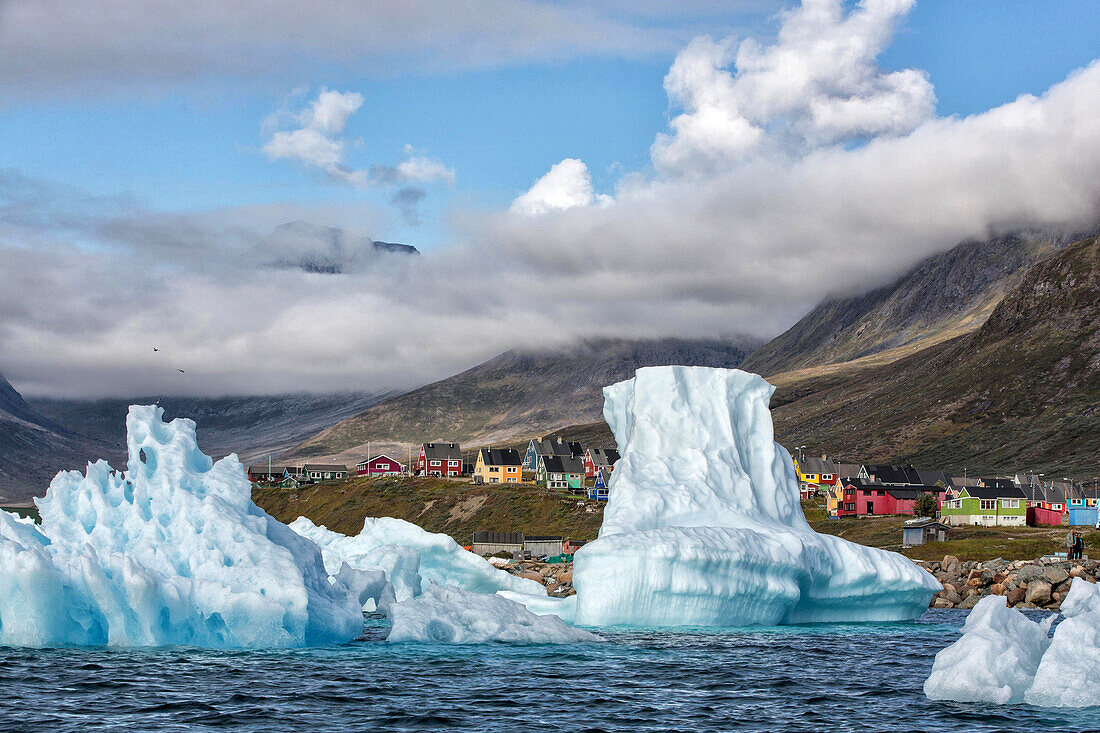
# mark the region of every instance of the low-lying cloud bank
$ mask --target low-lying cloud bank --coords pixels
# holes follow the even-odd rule
[[[698,38],[683,48],[664,83],[679,112],[653,142],[652,169],[625,175],[611,193],[596,192],[584,162],[566,158],[504,212],[459,212],[451,223],[455,242],[419,258],[382,257],[335,276],[267,268],[258,256],[273,225],[310,214],[267,209],[183,216],[144,211],[132,201],[92,199],[12,174],[0,177],[0,268],[9,286],[0,289],[0,346],[5,374],[27,391],[100,394],[245,392],[414,385],[455,371],[509,347],[561,343],[578,336],[718,336],[737,333],[772,336],[829,293],[860,291],[890,280],[920,259],[966,238],[1024,226],[1071,226],[1095,221],[1100,208],[1100,65],[1096,61],[1049,90],[970,117],[936,118],[932,86],[920,70],[882,71],[874,61],[911,5],[908,0],[867,0],[848,13],[838,0],[809,0],[786,15],[776,43]],[[302,117],[301,123],[331,137],[339,125]],[[345,212],[328,210],[312,220],[345,225]],[[298,161],[324,169],[331,156]]]

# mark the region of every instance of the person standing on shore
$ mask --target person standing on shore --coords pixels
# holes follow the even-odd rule
[[[1075,532],[1071,530],[1067,533],[1066,542],[1066,555],[1068,561],[1074,559],[1075,543]]]

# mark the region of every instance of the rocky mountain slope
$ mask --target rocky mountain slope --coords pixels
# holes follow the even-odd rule
[[[282,452],[308,437],[389,397],[393,393],[339,393],[315,395],[305,393],[273,396],[246,396],[215,398],[198,398],[184,397],[81,400],[33,399],[29,402],[37,411],[80,436],[109,447],[111,455],[104,458],[122,458],[125,454],[125,418],[129,404],[150,404],[156,402],[165,408],[166,418],[186,417],[197,421],[199,447],[206,453],[217,458],[235,452],[246,462]]]
[[[978,329],[889,364],[809,379],[781,388],[772,400],[777,438],[788,445],[808,445],[813,453],[823,452],[852,460],[905,462],[973,473],[1022,469],[1052,475],[1092,476],[1100,450],[1100,240],[1094,237],[1063,248],[1032,266],[993,310],[987,321]]]
[[[36,493],[41,493],[58,470],[80,468],[101,446],[94,441],[75,434],[35,411],[0,374],[0,502],[23,502]]]
[[[1022,232],[979,241],[966,241],[947,251],[928,258],[893,283],[859,295],[826,299],[787,331],[751,354],[742,367],[768,376],[809,366],[844,362],[920,341],[926,347],[980,327],[1007,290],[1018,281],[1027,267],[1058,246],[1070,241],[1063,234]]]
[[[648,341],[605,340],[585,342],[566,350],[547,353],[508,352],[469,370],[383,402],[316,435],[293,450],[288,457],[331,455],[356,450],[365,443],[410,444],[433,440],[455,440],[471,445],[500,443],[541,432],[550,432],[562,425],[597,421],[602,415],[602,387],[631,376],[638,367],[671,364],[737,367],[756,344],[750,339],[726,341],[665,339]]]
[[[782,373],[771,378],[778,388],[771,402],[777,440],[785,446],[807,445],[809,454],[825,453],[849,462],[911,463],[970,475],[1021,470],[1081,478],[1095,477],[1100,445],[1100,238],[1092,237],[1059,250],[1023,272],[979,328],[888,362],[848,362],[831,371],[809,370]],[[564,427],[557,433],[613,446],[609,427],[601,421]]]

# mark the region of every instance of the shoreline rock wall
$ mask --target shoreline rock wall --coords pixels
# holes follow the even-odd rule
[[[983,598],[993,595],[1005,596],[1009,607],[1058,611],[1069,590],[1073,578],[1080,577],[1095,584],[1100,576],[1100,560],[1057,560],[1009,561],[998,559],[982,562],[970,561],[962,562],[953,556],[945,556],[942,561],[918,563],[936,577],[944,586],[933,598],[930,607],[971,609]]]

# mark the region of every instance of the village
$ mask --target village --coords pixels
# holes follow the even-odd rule
[[[791,450],[802,502],[808,511],[821,507],[829,519],[896,517],[900,520],[899,546],[910,547],[948,540],[954,527],[1097,527],[1100,489],[1096,482],[1076,482],[1065,478],[1049,479],[1040,473],[1019,472],[1008,476],[956,476],[940,470],[898,465],[844,462],[805,455],[806,445]],[[293,465],[271,461],[249,467],[250,480],[261,486],[292,489],[355,477],[429,477],[479,485],[516,485],[595,502],[608,501],[611,475],[620,456],[615,448],[586,446],[579,442],[560,437],[530,439],[525,449],[483,447],[465,453],[458,442],[428,442],[404,463],[382,452],[362,459],[354,466],[304,462]],[[572,552],[591,538],[525,534],[498,527],[483,527],[473,532],[469,549],[482,556],[531,561],[572,562]]]

